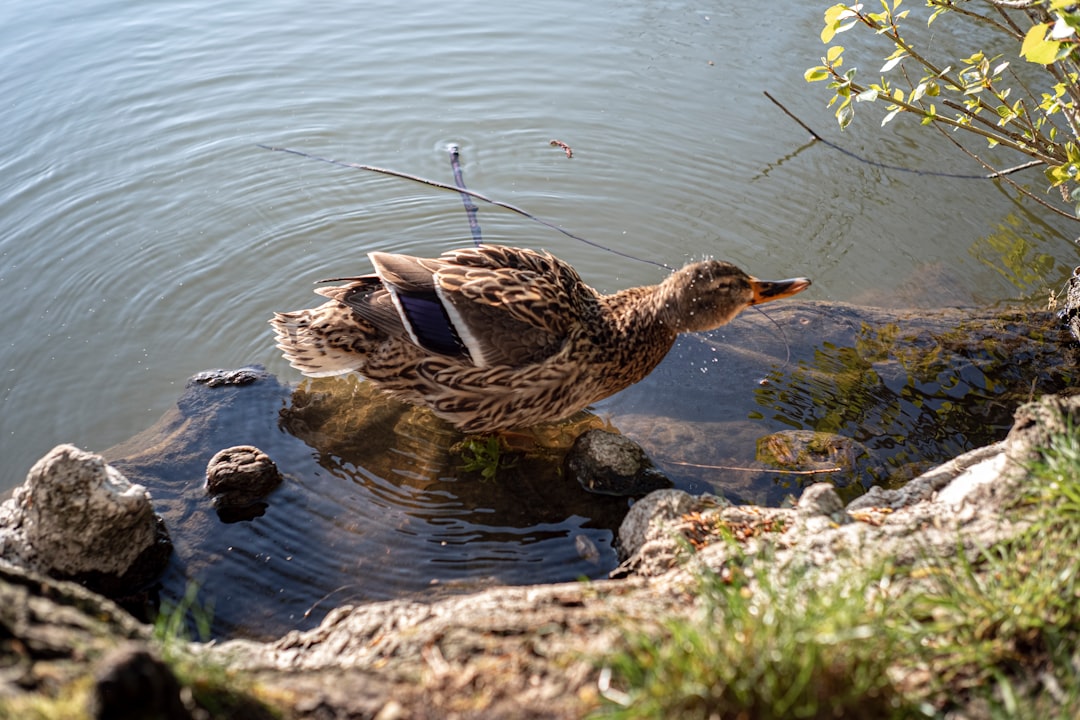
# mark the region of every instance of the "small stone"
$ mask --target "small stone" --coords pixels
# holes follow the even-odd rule
[[[585,432],[576,439],[567,456],[566,465],[569,474],[577,480],[585,490],[594,493],[619,496],[633,496],[644,495],[652,491],[671,487],[671,481],[657,469],[641,447],[625,436],[603,430],[596,429]]]
[[[797,504],[798,515],[802,517],[825,516],[835,519],[844,515],[844,505],[831,483],[817,483],[805,489]]]
[[[282,477],[277,467],[267,454],[256,447],[244,445],[227,448],[214,455],[207,466],[205,488],[215,507],[220,509],[247,507],[260,501],[281,483]]]
[[[665,489],[650,494],[632,506],[622,521],[618,533],[617,547],[620,560],[624,561],[639,551],[643,545],[655,535],[657,529],[673,523],[693,509],[697,501],[695,497],[681,490],[673,489]]]
[[[375,720],[403,720],[409,716],[407,709],[395,700],[391,699],[383,706],[375,717]]]
[[[179,682],[168,666],[142,645],[131,643],[123,645],[104,657],[101,661],[96,675],[91,702],[91,716],[97,720],[137,720],[143,718],[161,718],[165,720],[188,720],[192,717],[181,700]]]

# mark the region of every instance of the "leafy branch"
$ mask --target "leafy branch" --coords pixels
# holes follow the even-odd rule
[[[883,126],[902,113],[918,117],[923,125],[934,126],[999,178],[1005,175],[989,161],[958,143],[953,134],[961,131],[986,139],[989,148],[1004,147],[1026,155],[1042,166],[1050,188],[1058,188],[1064,201],[1073,207],[1068,213],[1007,178],[1017,191],[1057,213],[1075,220],[1080,218],[1080,8],[1070,0],[926,0],[927,28],[943,15],[987,29],[1007,46],[1019,45],[1018,54],[1029,62],[1018,71],[1002,54],[979,50],[964,58],[939,57],[944,51],[931,52],[930,43],[921,43],[910,26],[909,9],[900,9],[904,0],[880,0],[881,12],[870,12],[861,4],[836,4],[825,10],[821,40],[828,47],[819,65],[808,69],[803,77],[809,82],[827,81],[833,95],[829,102],[843,130],[854,120],[856,103],[884,102]],[[885,57],[875,80],[863,81],[854,67],[844,69],[846,48],[832,42],[837,35],[854,29],[883,38],[890,51]]]

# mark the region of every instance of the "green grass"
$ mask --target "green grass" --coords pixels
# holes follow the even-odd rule
[[[1080,436],[1072,431],[1056,439],[1041,462],[1031,466],[1027,489],[1015,512],[1034,522],[1022,536],[968,556],[929,558],[916,569],[891,569],[885,561],[872,571],[821,591],[801,576],[768,581],[767,558],[734,562],[759,579],[751,584],[739,573],[701,578],[699,611],[695,615],[664,618],[652,626],[628,629],[621,649],[599,663],[611,670],[612,681],[599,715],[620,718],[881,718],[942,717],[957,709],[971,717],[1051,719],[1080,717]]]
[[[187,643],[193,639],[189,628],[193,625],[199,641],[210,640],[213,607],[198,603],[198,585],[190,583],[183,598],[175,604],[164,604],[154,624],[154,636],[164,660],[170,667],[181,685],[190,695],[190,702],[209,718],[242,718],[246,720],[271,720],[282,715],[273,708],[273,698],[260,697],[268,693],[253,683],[242,674],[228,669],[222,662],[195,655],[187,650]]]
[[[23,720],[81,720],[89,717],[89,706],[93,682],[92,678],[88,675],[73,682],[67,683],[55,689],[53,693],[47,695],[42,693],[22,693],[0,698],[0,718],[9,718]]]
[[[798,579],[779,587],[762,578],[754,592],[745,582],[722,582],[715,576],[702,580],[702,611],[697,617],[664,619],[658,633],[632,632],[626,637],[627,649],[607,660],[616,677],[627,690],[622,703],[612,703],[606,710],[616,718],[702,718],[891,717],[901,701],[886,677],[887,659],[894,652],[895,638],[881,634],[869,620],[882,612],[883,595],[875,594],[871,585],[853,586],[838,595],[827,595]]]
[[[506,447],[500,436],[494,435],[486,437],[469,436],[453,447],[450,451],[458,453],[461,461],[460,471],[479,474],[484,482],[494,481],[501,470],[511,468],[516,464],[517,460],[513,453],[506,452]]]

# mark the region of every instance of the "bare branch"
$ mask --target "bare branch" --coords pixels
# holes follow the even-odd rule
[[[1021,195],[1027,197],[1048,210],[1056,214],[1074,221],[1080,220],[1076,215],[1067,212],[1049,203],[1006,176],[1019,169],[1023,169],[1023,166],[1004,171],[998,171],[991,165],[985,161],[981,157],[969,150],[940,126],[935,127],[940,132],[951,142],[963,152],[980,164],[991,173],[991,177],[999,178],[1008,184]],[[1028,167],[1034,164],[1029,162]]]

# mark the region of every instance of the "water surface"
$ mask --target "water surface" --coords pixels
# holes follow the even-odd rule
[[[205,369],[261,363],[289,383],[299,379],[275,351],[266,320],[273,311],[314,305],[313,280],[366,271],[371,249],[433,254],[472,242],[458,196],[411,183],[258,149],[263,142],[451,181],[446,146],[458,143],[468,185],[595,241],[668,266],[707,256],[723,257],[762,277],[808,275],[815,281],[806,299],[851,301],[890,307],[1039,303],[1078,264],[1072,226],[1015,201],[993,183],[912,175],[862,164],[817,144],[761,94],[767,89],[820,132],[860,153],[897,165],[979,173],[980,169],[914,123],[894,122],[882,133],[869,111],[843,136],[836,130],[822,87],[805,85],[801,72],[818,61],[822,4],[785,0],[763,10],[745,2],[710,8],[683,2],[547,2],[523,9],[486,1],[346,4],[281,0],[251,2],[95,0],[73,3],[9,0],[0,7],[0,124],[0,304],[6,311],[0,354],[0,490],[19,484],[32,463],[60,441],[99,451],[137,434],[173,407],[188,376]],[[479,215],[485,241],[551,249],[603,291],[660,280],[662,269],[603,252],[504,211],[484,206]],[[554,138],[573,147],[573,160],[548,143]],[[698,368],[688,364],[684,383],[691,387]]]

